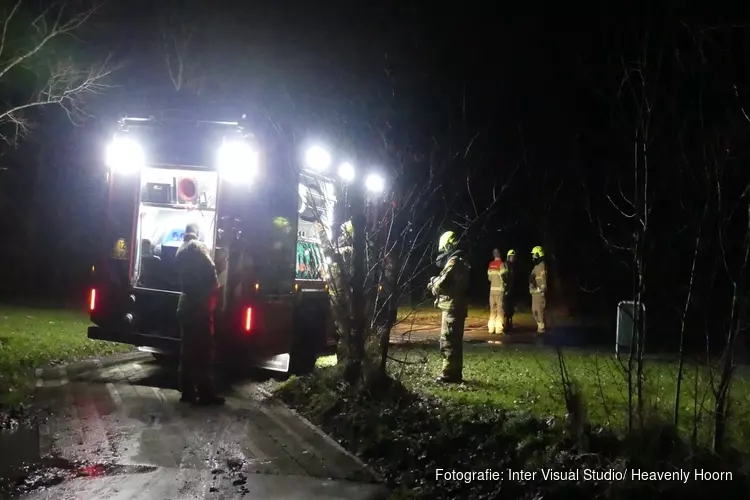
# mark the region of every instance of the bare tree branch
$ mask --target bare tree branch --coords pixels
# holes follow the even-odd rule
[[[171,27],[167,27],[162,21],[161,33],[163,46],[163,57],[171,81],[174,86],[176,91],[180,92],[194,71],[194,65],[187,62],[190,57],[190,49],[191,42],[195,34],[195,30],[182,20],[178,20],[170,23]]]
[[[30,67],[47,67],[44,71],[39,70],[37,74],[40,84],[24,101],[6,102],[4,109],[0,107],[0,127],[9,126],[13,133],[0,133],[0,139],[12,143],[23,137],[29,131],[30,123],[26,112],[48,105],[58,105],[64,110],[74,124],[78,116],[86,115],[81,98],[85,94],[99,93],[109,86],[105,82],[113,70],[108,59],[101,64],[85,68],[81,68],[70,58],[42,63],[42,53],[52,39],[69,37],[99,10],[100,5],[96,4],[89,8],[75,12],[65,8],[69,5],[65,1],[55,3],[47,8],[27,26],[35,31],[33,36],[27,34],[14,40],[9,39],[9,32],[24,31],[22,26],[15,26],[22,21],[15,15],[23,0],[18,0],[10,11],[4,13],[2,33],[0,37],[0,82],[7,81],[16,70]]]

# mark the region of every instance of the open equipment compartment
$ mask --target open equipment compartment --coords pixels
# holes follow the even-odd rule
[[[298,187],[299,195],[298,222],[298,235],[296,253],[296,279],[304,283],[321,282],[325,281],[326,267],[323,244],[319,229],[321,225],[329,241],[332,237],[333,210],[335,202],[335,187],[331,181],[322,177],[302,173]]]
[[[218,177],[215,171],[198,170],[181,167],[150,166],[143,169],[141,176],[136,233],[136,241],[141,243],[136,249],[131,286],[155,290],[180,291],[180,284],[174,262],[176,252],[182,244],[186,225],[192,222],[199,226],[199,239],[206,244],[213,254],[216,228]]]

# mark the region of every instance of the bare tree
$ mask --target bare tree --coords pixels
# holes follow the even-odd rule
[[[388,342],[393,327],[396,323],[396,309],[404,296],[409,295],[415,288],[424,289],[425,284],[422,279],[426,270],[434,266],[435,239],[440,230],[451,229],[455,230],[461,242],[469,242],[487,232],[486,221],[494,212],[501,198],[501,194],[512,178],[515,170],[504,179],[502,189],[496,185],[486,192],[476,186],[478,181],[468,176],[465,183],[466,209],[461,208],[461,190],[454,191],[450,197],[444,196],[449,186],[433,177],[433,186],[429,183],[405,190],[402,196],[393,196],[400,200],[400,211],[393,207],[387,213],[387,223],[383,220],[378,224],[382,236],[376,240],[382,242],[371,254],[374,261],[384,263],[377,280],[379,295],[371,315],[374,330],[379,330],[380,349],[380,369],[384,372],[388,355]],[[475,200],[481,193],[484,199],[481,205]],[[435,201],[440,201],[443,207],[436,207]],[[376,320],[383,316],[383,321]]]
[[[424,290],[424,271],[434,266],[434,251],[436,238],[440,230],[453,229],[461,240],[466,241],[481,235],[486,229],[486,221],[493,213],[503,193],[517,169],[510,172],[502,187],[494,186],[486,193],[476,186],[479,182],[474,173],[468,173],[465,178],[465,190],[453,190],[449,180],[450,172],[464,166],[464,153],[449,155],[439,162],[434,155],[417,179],[413,178],[413,165],[424,159],[418,155],[410,155],[393,168],[389,191],[366,201],[361,193],[350,190],[338,200],[350,206],[339,208],[345,219],[351,219],[354,233],[351,266],[341,265],[341,260],[334,261],[330,276],[331,297],[341,333],[339,362],[346,366],[346,377],[350,383],[372,376],[374,381],[387,378],[386,368],[391,331],[396,322],[396,314],[399,304],[416,289]],[[339,251],[337,237],[332,241],[322,237],[329,254],[336,255]],[[320,221],[320,211],[316,210]]]
[[[198,53],[195,41],[197,29],[194,23],[190,22],[177,12],[176,8],[169,10],[168,14],[162,19],[160,33],[162,45],[162,57],[170,79],[175,91],[189,90],[199,95],[203,89],[204,79],[198,70]]]
[[[626,194],[621,177],[617,179],[617,195],[605,193],[606,200],[627,226],[627,238],[621,243],[606,232],[600,218],[589,215],[603,241],[612,250],[625,252],[630,257],[622,261],[632,274],[634,339],[631,343],[625,370],[628,384],[628,429],[632,431],[634,427],[633,415],[638,414],[642,425],[644,400],[643,387],[643,377],[645,341],[644,323],[640,313],[646,286],[646,240],[649,230],[649,219],[652,209],[650,194],[653,188],[649,184],[649,165],[650,127],[655,94],[658,83],[650,81],[650,58],[645,49],[641,59],[630,64],[621,59],[621,80],[618,94],[624,90],[630,94],[632,113],[630,125],[632,136],[633,165],[631,171],[630,194]],[[656,73],[661,62],[656,60]]]
[[[635,336],[624,372],[629,385],[628,426],[632,431],[636,414],[642,428],[645,399],[644,376],[645,326],[637,317],[648,283],[649,296],[655,297],[661,288],[663,296],[680,302],[668,323],[677,326],[679,353],[672,424],[679,426],[687,348],[686,342],[691,332],[704,334],[708,371],[712,383],[699,387],[700,362],[696,363],[693,385],[693,443],[697,442],[699,414],[711,413],[714,451],[721,452],[725,446],[731,405],[730,395],[742,333],[746,330],[749,308],[747,281],[750,259],[750,210],[747,199],[750,183],[743,167],[747,151],[743,144],[750,122],[735,82],[734,69],[726,66],[725,55],[731,51],[733,27],[674,30],[679,24],[670,19],[660,45],[644,36],[640,42],[644,48],[632,63],[622,57],[619,62],[621,77],[615,91],[601,93],[617,97],[617,106],[628,105],[615,116],[633,141],[634,161],[625,178],[611,171],[606,175],[604,200],[618,217],[605,224],[589,203],[589,214],[596,231],[610,250],[626,257],[621,260],[631,277],[635,304]],[[658,232],[648,223],[657,217],[670,223]],[[716,349],[712,332],[724,332],[718,345],[720,358],[713,359]],[[684,284],[675,289],[674,285],[678,267],[684,270]],[[695,309],[705,315],[705,329],[697,328]],[[713,409],[707,409],[703,401],[713,393]],[[663,192],[672,193],[672,198],[655,199]],[[659,163],[658,170],[648,166],[655,158]],[[671,313],[662,304],[660,317]],[[622,99],[622,92],[630,92],[631,99]],[[660,263],[670,267],[656,271]],[[726,107],[735,98],[736,107]],[[673,251],[679,246],[684,252]]]
[[[107,88],[106,80],[112,70],[107,61],[97,65],[81,67],[70,57],[57,57],[49,50],[53,44],[64,39],[72,39],[76,31],[97,12],[99,5],[83,9],[77,9],[67,2],[57,2],[48,7],[28,22],[21,14],[23,0],[17,0],[13,7],[2,12],[2,32],[0,36],[0,81],[7,89],[13,77],[26,71],[33,71],[35,83],[32,91],[20,93],[0,108],[0,139],[12,143],[23,137],[29,130],[31,122],[29,116],[30,112],[37,108],[52,105],[60,106],[73,121],[85,113],[81,103],[85,94],[98,93]]]
[[[679,420],[681,396],[682,382],[684,373],[685,355],[685,342],[688,316],[693,300],[693,292],[696,279],[696,269],[701,248],[702,243],[703,227],[707,218],[709,206],[709,199],[706,198],[701,219],[700,219],[696,233],[687,291],[680,321],[680,336],[678,350],[678,370],[675,391],[675,399],[673,413],[673,424],[676,429],[679,424]]]
[[[718,239],[721,255],[721,264],[729,281],[731,293],[725,337],[719,364],[719,377],[717,382],[712,375],[714,395],[714,430],[713,449],[720,454],[726,446],[727,425],[730,412],[730,391],[736,367],[738,341],[742,332],[747,331],[750,308],[750,291],[748,284],[750,265],[750,181],[744,176],[744,188],[738,200],[730,198],[732,184],[736,186],[738,179],[735,175],[745,169],[730,158],[730,149],[724,148],[721,154],[715,154],[714,170],[709,179],[715,186],[717,211],[721,222],[718,226]],[[740,103],[741,116],[750,124],[750,118]],[[740,248],[729,249],[741,239],[742,243]]]

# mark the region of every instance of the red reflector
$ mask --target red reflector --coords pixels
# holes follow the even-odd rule
[[[90,293],[89,309],[90,311],[94,311],[96,306],[96,289],[92,289]]]
[[[252,327],[252,308],[248,307],[246,310],[245,316],[244,327],[246,332],[250,332]]]

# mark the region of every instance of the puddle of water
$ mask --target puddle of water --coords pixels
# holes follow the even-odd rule
[[[12,430],[4,430],[0,431],[0,477],[7,477],[15,469],[21,467],[27,463],[33,463],[39,461],[39,436],[38,427],[34,426],[33,428],[26,427],[22,427]]]
[[[17,485],[23,482],[27,475],[26,468],[31,464],[35,464],[40,461],[39,448],[39,436],[38,427],[20,426],[14,429],[0,431],[0,494],[3,498],[10,497],[16,490]]]
[[[157,468],[150,466],[107,464],[96,464],[70,461],[59,457],[51,456],[41,457],[39,453],[39,436],[38,427],[20,427],[12,431],[0,431],[0,498],[10,498],[39,489],[51,487],[73,477],[94,477],[154,472]]]

